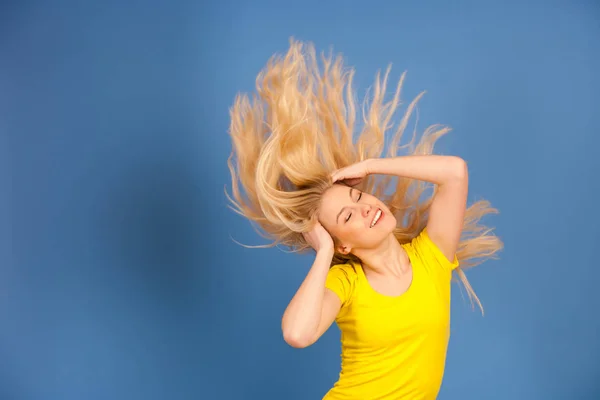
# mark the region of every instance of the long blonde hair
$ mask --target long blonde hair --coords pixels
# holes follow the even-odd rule
[[[256,92],[251,98],[246,94],[238,94],[230,111],[231,121],[229,134],[232,140],[232,150],[228,163],[232,180],[232,195],[227,194],[233,210],[247,218],[261,236],[272,242],[261,247],[285,246],[293,251],[303,251],[310,248],[301,234],[312,227],[317,216],[322,194],[333,185],[329,175],[335,170],[368,158],[397,156],[402,149],[407,154],[432,155],[435,142],[449,131],[447,127],[436,125],[428,127],[416,143],[416,128],[409,143],[401,144],[401,139],[422,92],[410,103],[390,138],[385,138],[400,102],[400,92],[406,74],[402,75],[392,99],[388,103],[384,100],[390,68],[376,76],[371,104],[363,106],[363,125],[359,135],[354,139],[357,109],[352,86],[354,71],[344,67],[341,55],[321,55],[321,68],[313,46],[292,39],[286,56],[274,55],[256,78]],[[398,224],[393,234],[400,243],[407,243],[418,235],[426,226],[430,207],[436,187],[427,182],[398,177],[367,177],[361,185],[363,190],[380,198],[396,216]],[[504,244],[480,220],[484,215],[498,213],[488,201],[480,200],[468,207],[464,220],[463,232],[456,255],[461,266],[455,270],[466,289],[472,305],[474,301],[484,310],[463,271],[495,256]],[[355,256],[336,253],[331,265],[357,260]],[[429,188],[434,189],[429,197],[423,196]]]

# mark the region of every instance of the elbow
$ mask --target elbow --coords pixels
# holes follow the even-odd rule
[[[284,341],[290,346],[294,348],[300,349],[308,347],[313,343],[312,338],[307,335],[303,335],[296,332],[283,331],[283,335]]]
[[[464,182],[468,181],[468,168],[467,164],[465,160],[459,157],[452,157],[452,168],[454,180]]]

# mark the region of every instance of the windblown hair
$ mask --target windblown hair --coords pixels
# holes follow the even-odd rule
[[[376,76],[371,104],[363,103],[363,125],[358,136],[354,137],[357,109],[352,85],[354,70],[344,68],[341,56],[321,55],[321,68],[313,46],[292,40],[286,56],[274,55],[256,78],[256,92],[251,98],[245,94],[238,94],[230,111],[231,121],[229,134],[232,140],[232,152],[228,160],[232,181],[232,195],[227,194],[233,210],[247,218],[262,237],[271,240],[270,244],[255,247],[285,246],[293,251],[303,251],[309,248],[301,233],[311,229],[316,219],[323,193],[333,185],[330,175],[335,170],[369,158],[398,156],[401,149],[408,155],[432,155],[435,142],[449,131],[447,127],[436,125],[428,127],[416,143],[416,128],[409,142],[401,146],[401,139],[422,92],[410,103],[390,138],[385,138],[400,102],[400,94],[405,75],[403,73],[391,101],[384,100],[390,68]],[[379,177],[369,176],[361,184],[361,189],[381,199],[394,214],[398,222],[394,235],[400,243],[408,243],[425,228],[436,187],[428,182],[389,176]],[[463,271],[495,256],[504,244],[480,220],[484,215],[498,213],[487,201],[479,200],[467,208],[462,235],[457,251],[460,266],[455,270],[466,289],[472,305],[475,300],[483,313],[483,308]],[[336,253],[331,265],[358,260],[355,256]],[[429,197],[424,195],[428,189],[433,189]]]

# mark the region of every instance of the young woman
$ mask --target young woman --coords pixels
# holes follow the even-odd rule
[[[284,312],[282,322],[283,338],[291,346],[301,348],[311,345],[336,321],[341,331],[342,367],[339,379],[323,399],[435,399],[441,386],[449,337],[451,279],[453,272],[461,279],[471,299],[484,311],[462,270],[496,255],[503,243],[479,222],[484,215],[497,212],[484,200],[467,207],[468,173],[466,162],[457,156],[432,155],[435,141],[449,131],[446,127],[430,126],[416,143],[414,134],[409,142],[401,146],[400,141],[419,96],[408,107],[384,151],[386,135],[399,102],[404,74],[391,101],[383,102],[389,70],[375,81],[372,103],[364,113],[364,126],[354,141],[356,107],[352,87],[353,70],[343,69],[341,57],[323,57],[320,67],[313,47],[293,40],[285,57],[274,56],[257,78],[257,93],[251,102],[247,95],[238,95],[231,111],[232,154],[228,162],[232,176],[232,194],[229,198],[237,211],[259,227],[259,233],[273,242],[266,246],[283,245],[295,251],[314,250],[314,264]],[[398,156],[399,149],[407,150],[406,155]]]

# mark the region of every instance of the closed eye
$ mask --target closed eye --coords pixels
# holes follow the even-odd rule
[[[348,222],[350,219],[352,215],[352,213],[351,211],[345,220],[345,222]],[[356,202],[360,201],[360,200],[362,196],[362,192],[359,192],[358,198],[357,198]]]

